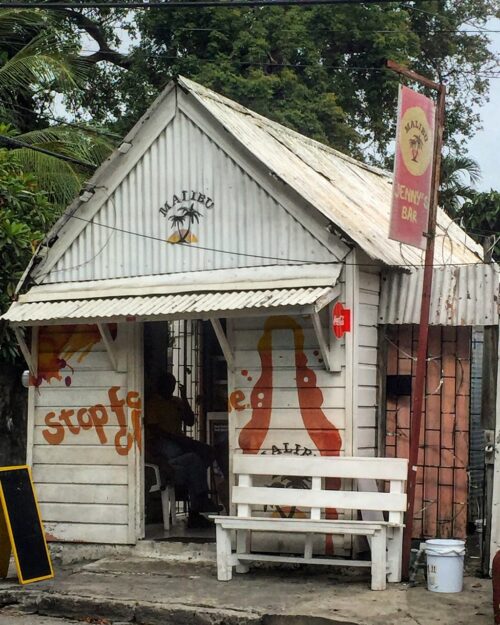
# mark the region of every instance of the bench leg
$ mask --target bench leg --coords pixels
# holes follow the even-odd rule
[[[375,532],[371,540],[371,578],[372,576],[371,587],[372,590],[385,590],[386,586],[386,578],[387,574],[386,569],[387,562],[386,545],[386,528],[384,527]]]
[[[388,582],[400,582],[402,577],[402,552],[403,528],[399,527],[395,527],[392,531],[392,536],[388,536],[387,548],[388,568]]]
[[[311,559],[313,556],[314,534],[307,534],[305,538],[304,553],[304,558],[307,559]]]
[[[250,539],[251,535],[249,530],[237,530],[237,535],[236,539],[237,543],[237,548],[236,550],[237,554],[248,554],[250,551]],[[236,572],[242,574],[248,573],[249,569],[248,562],[244,561],[238,563],[235,568]]]
[[[231,548],[230,530],[225,530],[220,524],[216,524],[216,537],[217,559],[217,576],[219,581],[228,581],[232,579]]]

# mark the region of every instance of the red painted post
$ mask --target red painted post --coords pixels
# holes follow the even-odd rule
[[[407,485],[407,511],[405,517],[405,526],[403,540],[403,552],[402,573],[403,579],[407,580],[409,575],[417,470],[418,454],[420,443],[420,432],[423,408],[429,325],[429,318],[431,299],[436,225],[441,165],[441,158],[445,113],[445,103],[446,89],[444,85],[436,83],[389,60],[387,66],[398,73],[438,91],[438,98],[436,113],[434,151],[433,158],[433,173],[431,197],[431,203],[429,210],[423,284],[420,318],[416,372],[412,400],[412,412],[410,428],[410,446]]]
[[[493,559],[492,568],[493,597],[493,603],[494,621],[495,625],[500,625],[500,551],[498,551]]]

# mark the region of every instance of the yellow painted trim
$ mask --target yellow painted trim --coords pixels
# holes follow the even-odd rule
[[[19,580],[22,585],[53,578],[54,574],[51,558],[47,543],[39,506],[31,474],[31,468],[27,465],[19,465],[21,466],[4,467],[0,467],[0,503],[2,507],[9,537],[15,560]],[[22,470],[27,470],[32,490],[43,539],[51,574],[42,577],[27,579],[23,578],[18,556],[16,545],[14,539],[10,520],[1,482],[1,472],[5,471]]]
[[[0,577],[5,578],[7,577],[12,551],[11,544],[5,519],[5,517],[2,506],[0,506]]]

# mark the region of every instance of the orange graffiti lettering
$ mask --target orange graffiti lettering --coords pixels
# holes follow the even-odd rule
[[[98,436],[99,440],[101,444],[106,444],[107,438],[103,427],[108,421],[109,417],[105,407],[99,404],[97,404],[89,409],[89,413],[94,427]]]
[[[49,444],[58,445],[64,441],[66,430],[71,434],[77,435],[83,430],[95,429],[100,444],[105,445],[108,441],[104,427],[109,421],[108,409],[100,403],[86,408],[79,408],[76,412],[77,425],[73,423],[71,419],[75,414],[75,409],[62,409],[58,415],[52,411],[45,416],[45,423],[47,427],[42,433],[45,439]],[[107,390],[112,412],[115,414],[118,424],[118,430],[114,440],[116,452],[120,455],[128,455],[135,440],[139,451],[142,449],[141,431],[142,401],[139,394],[135,391],[128,392],[125,400],[119,399],[118,394],[120,387],[116,386]],[[131,413],[130,420],[132,424],[133,434],[128,431],[126,413],[124,408],[125,402]]]
[[[78,434],[80,430],[79,426],[73,425],[71,418],[74,414],[75,410],[62,409],[59,416],[59,420],[65,424],[69,431],[73,434]]]
[[[92,429],[93,423],[89,410],[86,408],[80,408],[77,413],[77,420],[80,426],[84,430]],[[88,415],[88,419],[84,419],[84,415]]]
[[[245,410],[245,405],[241,403],[245,401],[245,394],[240,390],[234,390],[230,395],[229,401],[229,405],[230,411],[233,409],[239,412]]]
[[[42,434],[45,439],[49,444],[53,445],[57,445],[61,443],[64,439],[65,434],[63,425],[58,421],[55,412],[49,412],[45,417],[45,423],[49,428],[53,428],[54,431],[47,430],[43,430]]]
[[[142,405],[142,401],[137,391],[129,391],[126,398],[127,405],[131,410],[131,418],[134,436],[134,438],[140,452],[142,449],[142,434],[141,425]]]
[[[121,399],[118,399],[117,393],[120,389],[120,387],[115,386],[108,390],[109,400],[110,398],[111,409],[115,414],[119,425],[119,429],[115,436],[115,446],[116,450],[119,455],[128,455],[133,443],[133,435],[128,431],[126,414],[124,408],[125,400]]]

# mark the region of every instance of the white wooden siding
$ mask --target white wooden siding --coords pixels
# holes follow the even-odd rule
[[[32,389],[33,405],[30,417],[32,447],[29,453],[42,516],[49,537],[53,540],[125,544],[135,542],[137,537],[135,480],[131,478],[131,464],[136,471],[136,443],[132,445],[128,455],[120,455],[115,445],[115,437],[120,430],[108,391],[113,387],[120,387],[116,392],[118,401],[125,400],[129,391],[136,390],[129,374],[115,371],[102,342],[97,342],[88,354],[78,351],[65,357],[67,364],[61,372],[61,379],[42,380],[37,388]],[[101,405],[107,414],[107,421],[97,431],[96,427],[78,428],[77,411],[81,409]],[[115,343],[122,369],[127,368],[126,353],[135,351],[131,337],[135,330],[128,326],[119,328]],[[46,436],[48,432],[61,434],[61,430],[50,424],[59,423],[58,417],[63,409],[75,411],[71,416],[72,432],[64,425],[64,439],[51,445]],[[40,342],[42,356],[48,353],[50,342]],[[124,409],[130,434],[130,413],[125,402]],[[70,387],[65,385],[66,375],[71,379]]]
[[[309,317],[282,318],[278,328],[271,330],[272,352],[272,375],[266,385],[272,387],[272,415],[269,429],[260,448],[245,451],[262,454],[296,453],[319,455],[319,451],[302,418],[297,385],[297,374],[295,358],[296,343],[294,333],[290,326],[297,322],[302,329],[304,340],[304,355],[307,361],[306,366],[311,369],[316,378],[316,385],[322,396],[321,402],[306,395],[303,400],[309,409],[320,410],[329,422],[336,427],[341,438],[341,450],[322,450],[327,452],[338,451],[343,455],[346,436],[345,425],[345,369],[332,373],[327,371],[322,361],[319,346]],[[258,348],[264,334],[265,318],[244,318],[228,320],[228,333],[235,359],[234,371],[229,374],[229,390],[231,410],[229,414],[231,455],[241,453],[239,437],[252,418],[252,392],[262,373],[261,359]],[[291,536],[278,536],[274,534],[258,533],[253,539],[254,548],[283,552],[302,551],[304,539]],[[313,550],[317,553],[325,553],[325,537],[315,537]],[[335,537],[334,542],[335,554],[345,554],[343,538]],[[278,514],[275,510],[268,509],[267,514]],[[324,329],[328,332],[325,310]],[[310,430],[314,434],[321,434],[321,430]],[[338,356],[343,357],[343,349]]]

